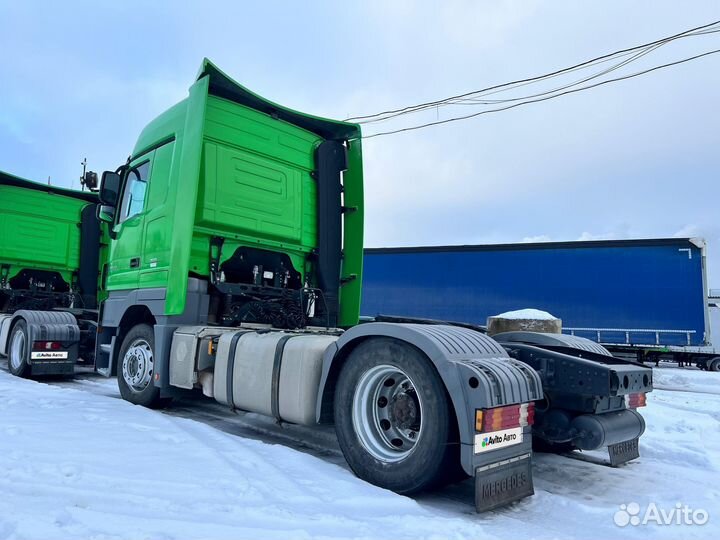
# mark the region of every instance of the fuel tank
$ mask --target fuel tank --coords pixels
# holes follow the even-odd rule
[[[323,358],[326,348],[339,338],[335,335],[283,332],[279,331],[265,332],[240,330],[221,335],[218,343],[214,370],[213,391],[216,400],[230,407],[272,416],[279,420],[299,424],[312,425],[316,423],[315,413]]]

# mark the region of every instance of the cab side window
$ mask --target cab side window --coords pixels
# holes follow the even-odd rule
[[[119,219],[119,224],[143,211],[148,188],[148,175],[151,162],[147,161],[137,166],[132,168],[128,171],[121,206],[121,211]]]

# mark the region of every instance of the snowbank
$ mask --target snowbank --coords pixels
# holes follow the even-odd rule
[[[720,373],[716,372],[708,372],[693,368],[679,368],[675,367],[671,364],[662,362],[659,367],[653,369],[653,384],[656,389],[697,393],[720,394]]]

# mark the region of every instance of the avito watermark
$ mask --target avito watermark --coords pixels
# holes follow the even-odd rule
[[[654,503],[649,503],[643,511],[639,503],[634,502],[620,505],[620,509],[614,514],[614,522],[618,527],[648,525],[646,524],[665,525],[705,525],[709,520],[709,513],[703,509],[694,509],[687,505],[679,502],[672,507],[668,508],[664,508]]]

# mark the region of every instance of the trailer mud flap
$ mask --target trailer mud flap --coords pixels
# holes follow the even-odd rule
[[[475,504],[477,512],[485,512],[534,494],[530,453],[526,455],[486,466],[477,468],[475,476]]]

